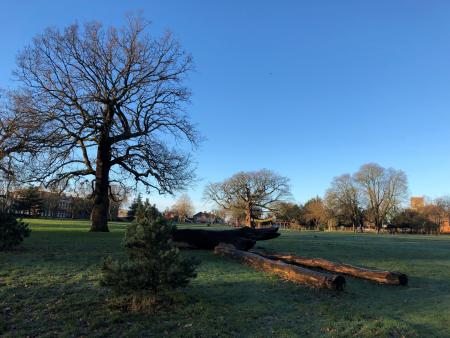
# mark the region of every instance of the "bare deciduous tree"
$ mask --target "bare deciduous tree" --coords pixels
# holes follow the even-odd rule
[[[440,222],[441,220],[440,226],[444,226],[448,222],[450,222],[450,196],[441,196],[443,197],[436,198],[433,205],[435,205],[440,212],[440,216],[436,215],[436,217],[440,217]],[[437,211],[436,209],[435,212]]]
[[[444,214],[444,218],[445,216],[449,221],[450,219],[450,196],[443,196],[436,199],[435,198],[434,204],[441,208]]]
[[[383,225],[389,217],[399,210],[401,205],[407,196],[408,192],[408,186],[406,174],[403,171],[390,168],[384,168],[377,164],[373,163],[369,163],[362,166],[359,171],[355,174],[355,178],[361,188],[363,198],[367,208],[367,214],[379,233]]]
[[[258,212],[259,213],[268,211],[275,212],[277,203],[289,197],[290,193],[289,179],[285,177],[278,175],[266,169],[253,172],[241,172],[236,174],[222,182],[216,183],[212,183],[206,186],[204,193],[205,198],[214,202],[221,207],[228,210],[241,211],[246,213],[245,225],[250,226],[254,226],[253,220]]]
[[[438,225],[439,228],[443,225],[446,219],[446,214],[442,206],[435,204],[431,203],[425,205],[417,211],[422,214],[425,218],[434,224]]]
[[[362,204],[361,193],[355,178],[348,174],[344,174],[333,179],[331,186],[326,192],[325,201],[327,207],[332,213],[334,217],[345,222],[350,222],[355,232],[356,227],[362,225]]]
[[[4,174],[9,172],[7,162],[7,156],[15,149],[10,149],[16,147],[16,145],[11,145],[10,142],[11,138],[11,134],[13,127],[5,117],[3,113],[1,113],[0,118],[0,171]]]
[[[194,209],[193,204],[190,198],[187,194],[182,194],[177,200],[173,206],[172,207],[172,211],[176,213],[178,217],[179,222],[184,222],[186,218],[192,216]]]
[[[11,205],[10,194],[12,186],[16,183],[20,170],[18,169],[20,162],[27,150],[27,144],[26,142],[27,136],[16,117],[8,109],[3,100],[0,107],[0,198],[1,208],[7,210]]]
[[[112,182],[124,182],[130,177],[150,190],[172,194],[190,182],[194,175],[189,154],[175,150],[182,138],[192,145],[197,146],[198,134],[185,112],[185,106],[191,94],[182,82],[191,68],[191,58],[168,33],[160,38],[153,38],[145,32],[148,26],[142,19],[130,17],[125,27],[104,29],[100,23],[86,24],[83,29],[74,24],[61,31],[49,28],[18,55],[15,76],[23,86],[13,93],[14,112],[22,125],[39,126],[27,141],[30,147],[39,153],[34,163],[38,163],[41,175],[36,177],[47,186],[57,182],[67,182],[85,176],[93,177],[93,202],[91,231],[108,231],[107,220]]]
[[[316,229],[319,229],[320,225],[326,224],[328,217],[323,201],[320,197],[316,197],[311,199],[307,201],[303,207],[304,211],[304,217],[306,221],[313,224]]]
[[[20,140],[18,136],[22,133],[22,131],[16,120],[16,118],[9,113],[6,108],[0,110],[0,173],[8,176],[13,174],[12,169],[13,155],[20,151],[23,152],[24,148],[24,138],[22,134]]]

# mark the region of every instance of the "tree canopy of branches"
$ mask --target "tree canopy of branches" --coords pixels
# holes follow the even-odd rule
[[[25,145],[26,139],[22,133],[23,131],[18,124],[17,118],[9,112],[7,107],[0,107],[0,174],[5,175],[12,175],[11,164],[10,157],[14,154],[19,152],[23,152]]]
[[[449,219],[448,216],[445,211],[442,207],[436,204],[427,204],[422,208],[418,211],[431,222],[439,226],[439,227],[443,225],[445,221]]]
[[[277,220],[283,221],[294,222],[297,224],[301,224],[304,223],[304,211],[302,206],[294,203],[282,201],[282,202],[277,203],[275,215]]]
[[[185,194],[182,194],[176,201],[174,205],[172,206],[172,210],[178,217],[178,221],[180,222],[184,222],[186,218],[192,216],[192,215],[194,211],[194,207],[192,201],[189,196],[189,195]]]
[[[195,147],[200,139],[186,112],[186,105],[189,101],[190,93],[183,83],[192,66],[191,58],[169,32],[159,38],[153,38],[147,32],[148,24],[138,17],[129,17],[126,25],[120,28],[104,28],[100,23],[88,23],[82,28],[75,24],[66,28],[62,31],[52,28],[35,37],[32,43],[18,54],[15,76],[22,86],[11,94],[13,112],[23,128],[34,129],[26,134],[28,147],[38,154],[34,162],[39,168],[37,179],[47,185],[57,182],[67,182],[87,176],[93,177],[93,202],[91,231],[108,231],[107,222],[111,181],[122,184],[130,177],[150,190],[172,194],[190,182],[194,176],[191,159],[188,153],[177,148],[182,140]]]
[[[354,230],[358,226],[362,225],[362,200],[360,190],[357,183],[354,178],[348,174],[344,174],[333,179],[331,186],[326,192],[325,199],[326,208],[330,211],[332,217],[336,219],[339,224],[351,224]]]
[[[214,202],[221,207],[228,210],[241,211],[245,212],[245,225],[254,227],[253,221],[258,213],[265,212],[272,212],[276,211],[277,203],[289,197],[290,193],[289,179],[266,169],[252,172],[240,172],[227,179],[222,182],[212,183],[206,186],[204,193],[205,198]]]
[[[391,227],[402,228],[408,228],[411,232],[420,233],[429,233],[427,234],[436,233],[439,231],[439,224],[431,220],[423,212],[416,210],[409,209],[405,209],[400,212],[393,218],[391,223]]]
[[[323,225],[327,222],[328,218],[327,212],[324,205],[323,201],[320,197],[316,197],[307,201],[304,205],[304,217],[307,223],[308,223],[317,229],[322,225]]]
[[[2,209],[9,208],[11,203],[10,198],[11,187],[16,181],[16,175],[19,171],[17,168],[17,161],[16,154],[25,152],[26,137],[17,122],[15,118],[1,100],[0,109],[0,201]],[[21,139],[19,141],[19,134]]]
[[[11,173],[8,163],[8,155],[16,151],[20,148],[18,144],[11,143],[11,139],[12,140],[16,139],[12,137],[15,132],[13,131],[15,128],[12,122],[9,122],[2,110],[1,115],[0,122],[0,173],[4,178]]]
[[[437,198],[434,202],[435,205],[439,207],[442,211],[444,217],[448,220],[450,220],[450,196],[444,196]]]
[[[377,164],[373,163],[369,163],[362,166],[359,171],[355,174],[355,178],[361,188],[363,199],[366,205],[368,219],[373,222],[378,232],[386,221],[400,209],[401,204],[407,196],[408,186],[406,174],[403,171],[390,168],[384,168]]]
[[[17,214],[32,216],[39,216],[42,210],[43,206],[43,200],[40,192],[38,187],[27,187],[27,188],[16,191],[16,195],[14,199],[14,209]]]

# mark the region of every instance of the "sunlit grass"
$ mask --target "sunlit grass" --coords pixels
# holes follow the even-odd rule
[[[198,277],[187,289],[180,293],[178,302],[170,309],[153,316],[127,313],[123,313],[106,305],[109,292],[98,285],[101,258],[107,255],[123,257],[121,242],[126,223],[111,223],[111,233],[88,233],[89,225],[86,221],[56,221],[41,219],[28,221],[34,232],[17,251],[0,253],[0,333],[7,337],[30,336],[160,336],[195,337],[230,336],[235,337],[350,336],[411,337],[450,337],[450,328],[447,323],[450,317],[450,236],[402,236],[284,231],[280,238],[259,244],[280,251],[292,251],[302,255],[322,257],[370,267],[401,270],[409,275],[411,284],[407,287],[382,286],[365,281],[347,278],[346,290],[341,293],[311,289],[289,283],[224,258],[218,257],[207,251],[189,251],[182,254],[195,256],[201,260]]]

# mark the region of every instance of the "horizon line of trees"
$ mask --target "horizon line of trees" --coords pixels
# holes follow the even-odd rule
[[[276,183],[279,177],[283,191],[282,198],[273,198],[264,211],[255,203],[249,213],[248,204],[242,204],[239,208],[239,198],[235,202],[229,195],[230,204],[228,209],[222,206],[210,212],[230,224],[239,225],[248,225],[250,212],[253,227],[258,219],[272,218],[279,222],[290,222],[292,227],[311,229],[351,229],[355,231],[373,227],[378,232],[383,229],[390,232],[401,231],[420,233],[438,233],[443,224],[450,220],[450,197],[442,197],[428,201],[423,207],[413,209],[405,205],[408,194],[407,176],[403,171],[390,168],[384,168],[377,164],[371,163],[363,165],[355,174],[344,174],[334,178],[323,198],[317,196],[302,204],[293,203],[289,199],[287,179],[266,170],[248,173],[240,173],[215,186],[226,185],[226,189],[232,189],[232,182],[245,191],[246,180],[250,180],[253,188],[262,186],[266,188],[270,185],[261,185],[258,179],[267,183],[268,177],[277,188]],[[34,186],[21,187],[17,182],[8,193],[7,207],[17,216],[89,219],[93,201],[87,185],[80,185],[73,189],[76,193],[70,194],[48,190]],[[184,193],[163,213],[181,223],[190,221],[195,211],[192,201],[188,194]],[[108,220],[118,219],[119,210],[127,200],[129,192],[122,192],[122,197],[116,190],[116,198],[111,201]],[[140,193],[129,206],[128,219],[133,219],[136,207],[142,200]],[[1,207],[5,209],[5,198],[0,198]],[[208,195],[211,185],[207,185],[205,196]],[[261,187],[257,192],[261,194]]]
[[[240,172],[221,182],[211,183],[205,187],[204,196],[206,200],[213,202],[232,220],[239,224],[249,226],[273,222],[289,222],[295,227],[313,229],[350,228],[354,231],[371,228],[378,232],[385,229],[391,232],[404,231],[420,233],[439,233],[440,229],[450,218],[450,197],[442,197],[428,203],[421,208],[412,209],[406,205],[408,194],[408,181],[405,172],[392,168],[385,168],[375,163],[366,163],[356,173],[339,175],[333,179],[323,198],[318,196],[309,200],[304,205],[292,203],[288,178],[278,175],[267,169],[251,172]]]
[[[364,229],[373,229],[377,231],[384,230],[391,233],[401,232],[431,234],[435,234],[439,233],[441,228],[450,220],[450,197],[445,196],[437,198],[420,208],[412,208],[409,206],[402,207],[386,221],[380,229],[377,229],[367,216],[366,210],[362,210],[358,228],[348,219],[342,218],[336,218],[324,199],[318,196],[309,200],[303,204],[299,204],[291,202],[280,202],[278,212],[274,214],[277,222],[285,222],[290,223],[290,227],[294,229],[299,228],[314,230],[336,230],[338,229],[356,231],[364,231]]]
[[[259,224],[283,222],[290,223],[292,227],[311,229],[351,229],[355,231],[371,228],[379,232],[383,229],[391,232],[402,231],[421,233],[438,233],[445,222],[450,219],[450,197],[442,197],[428,203],[420,208],[412,209],[406,205],[408,194],[408,183],[406,175],[403,171],[390,168],[385,168],[375,163],[369,163],[361,166],[359,170],[353,174],[343,174],[333,179],[323,198],[317,196],[302,204],[293,203],[290,199],[288,179],[265,169],[253,172],[240,172],[221,182],[207,184],[204,194],[205,199],[216,203],[218,208],[210,212],[226,220],[227,224],[254,226]],[[189,195],[183,193],[165,213],[182,224],[194,214],[194,207]]]
[[[429,202],[422,207],[413,209],[406,205],[408,194],[408,186],[406,174],[402,171],[389,168],[384,168],[374,162],[363,165],[355,174],[345,174],[335,177],[332,181],[330,187],[326,192],[324,198],[318,196],[309,200],[303,205],[285,201],[279,203],[278,210],[273,214],[278,220],[291,222],[312,229],[335,228],[339,227],[350,228],[354,231],[372,228],[379,232],[383,229],[391,232],[404,231],[419,233],[439,233],[441,227],[450,220],[450,197],[441,197]]]
[[[0,208],[3,212],[7,212],[18,217],[40,217],[59,218],[86,219],[90,218],[93,201],[92,196],[86,191],[81,190],[77,193],[70,194],[62,192],[52,191],[35,186],[27,186],[25,187],[17,187],[6,194],[0,194]],[[118,219],[119,210],[128,197],[125,196],[111,201],[108,214],[108,220],[114,220]]]

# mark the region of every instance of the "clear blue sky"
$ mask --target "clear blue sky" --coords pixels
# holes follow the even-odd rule
[[[185,48],[193,54],[197,70],[190,78],[189,85],[194,93],[190,113],[207,140],[195,154],[198,165],[198,175],[202,180],[189,192],[199,209],[206,208],[201,200],[204,183],[225,179],[237,171],[267,168],[291,178],[293,195],[296,201],[303,202],[316,195],[322,195],[335,175],[357,170],[362,163],[371,162],[404,170],[408,175],[411,194],[434,197],[450,193],[450,1],[205,1],[24,1],[1,1],[0,22],[0,87],[14,86],[10,80],[16,52],[47,26],[63,27],[76,21],[98,20],[108,25],[120,25],[127,11],[143,10],[143,15],[153,22],[152,28],[157,35],[167,27],[172,30]],[[149,197],[161,207],[172,202],[155,196]]]

